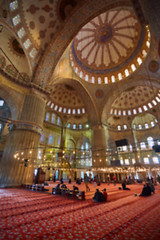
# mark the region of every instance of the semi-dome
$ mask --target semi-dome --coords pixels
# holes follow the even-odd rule
[[[127,89],[118,96],[113,103],[111,108],[110,113],[112,115],[134,115],[147,111],[152,108],[159,104],[160,100],[160,92],[157,88],[153,87],[145,86],[137,86],[135,87],[131,87]]]
[[[51,93],[50,96],[50,101],[48,101],[47,105],[50,106],[51,109],[60,113],[72,115],[79,115],[84,114],[86,113],[85,106],[85,105],[81,97],[74,87],[66,83],[63,83],[59,84],[54,84],[52,87]]]

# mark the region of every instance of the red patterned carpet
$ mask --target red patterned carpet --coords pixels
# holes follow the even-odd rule
[[[91,186],[91,191],[87,195],[87,200],[83,201],[79,200],[75,200],[68,197],[30,191],[31,190],[15,189],[0,189],[0,239],[28,240],[41,239],[64,239],[85,240],[90,239],[94,240],[103,239],[114,239],[118,240],[129,239],[135,240],[148,239],[160,240],[160,185],[156,186],[156,194],[149,197],[142,197],[134,196],[134,193],[140,193],[143,185],[130,185],[131,191],[125,191],[117,189],[120,185],[115,186],[102,184],[99,189],[107,188],[109,202],[103,203],[96,203],[91,199],[95,190],[93,186]],[[85,188],[82,184],[81,189]]]

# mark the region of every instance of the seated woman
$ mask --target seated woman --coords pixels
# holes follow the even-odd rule
[[[66,183],[65,185],[64,182],[61,186],[61,189],[67,189]]]
[[[144,186],[142,190],[142,193],[138,196],[150,196],[151,194],[151,189],[148,183],[144,184]]]
[[[79,188],[78,187],[74,185],[73,187],[73,191],[77,192],[78,194],[79,192]]]
[[[102,201],[107,201],[107,197],[108,197],[106,190],[106,188],[105,188],[101,191],[103,191],[103,196]]]
[[[100,202],[108,200],[107,199],[106,192],[104,195],[103,193],[98,190],[100,189],[96,189],[95,196],[94,194],[93,200],[96,202]],[[106,190],[104,191],[103,189],[104,193]]]
[[[61,186],[61,194],[64,195],[68,194],[68,189],[66,185],[66,184],[63,183]]]
[[[123,191],[124,190],[131,190],[128,188],[126,188],[126,181],[124,180],[122,184]]]
[[[53,194],[59,194],[60,192],[60,184],[56,184],[58,185],[53,189]]]
[[[78,187],[74,185],[73,188],[73,192],[72,190],[73,196],[77,196],[75,195],[79,194],[79,188]]]

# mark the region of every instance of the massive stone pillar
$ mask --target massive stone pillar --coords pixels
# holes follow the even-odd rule
[[[7,140],[2,159],[0,163],[0,187],[11,186],[17,186],[22,184],[32,184],[34,175],[34,164],[36,163],[38,147],[42,130],[42,126],[44,117],[45,109],[45,101],[43,97],[38,93],[33,90],[30,94],[26,95],[24,101],[22,111],[20,117],[17,121],[13,121],[10,126],[10,133]]]
[[[92,155],[93,167],[98,168],[103,168],[107,166],[106,155],[106,142],[105,131],[102,125],[97,125],[99,126],[95,126],[91,129],[93,130],[92,145]]]

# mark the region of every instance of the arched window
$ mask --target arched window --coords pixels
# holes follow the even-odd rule
[[[123,159],[121,159],[120,162],[121,165],[123,165]]]
[[[145,123],[145,128],[149,128],[149,127],[148,123]]]
[[[144,159],[144,163],[147,164],[149,164],[149,158],[145,157]]]
[[[54,123],[55,123],[55,121],[56,117],[54,113],[52,113],[51,122]]]
[[[91,81],[93,83],[95,83],[95,78],[96,77],[92,76]]]
[[[105,80],[105,84],[108,84],[108,77],[105,77],[104,80]]]
[[[133,148],[131,144],[129,146],[131,152],[133,149]]]
[[[136,163],[135,159],[132,159],[132,164],[135,164]]]
[[[117,129],[120,131],[121,130],[121,126],[119,125],[118,124]]]
[[[76,129],[76,124],[73,124],[73,129]]]
[[[151,148],[151,150],[153,145],[154,147],[154,141],[152,137],[148,137],[147,140],[148,144],[148,148]]]
[[[139,129],[142,129],[142,125],[140,123],[138,126]]]
[[[145,142],[141,142],[140,144],[140,148],[143,150],[144,149],[146,149],[146,145]]]
[[[125,159],[125,165],[129,165],[129,159]]]
[[[20,15],[19,14],[17,15],[12,19],[14,26],[16,26],[20,23],[21,19],[20,20]]]
[[[44,134],[42,134],[40,139],[40,143],[43,143],[45,139],[45,138]]]
[[[60,125],[60,119],[61,118],[57,117],[57,125]]]
[[[123,126],[125,131],[127,129],[127,125],[125,124]]]
[[[90,146],[89,142],[86,138],[86,141],[82,143],[84,144],[81,145],[81,165],[92,166],[92,158],[90,156],[90,151],[89,153]]]
[[[50,115],[49,113],[46,113],[46,116],[45,120],[48,121],[49,121]]]
[[[51,133],[49,136],[49,145],[53,144],[53,135]]]
[[[118,73],[118,76],[119,80],[122,80],[122,74],[120,73]]]
[[[126,77],[129,76],[129,72],[128,69],[125,69],[125,73]]]
[[[60,145],[60,143],[61,137],[59,136],[58,135],[57,144]]]
[[[151,159],[153,159],[153,163],[158,164],[159,164],[159,162],[158,157],[155,156]]]
[[[131,65],[132,71],[135,71],[136,69],[135,65],[133,64]]]

